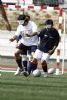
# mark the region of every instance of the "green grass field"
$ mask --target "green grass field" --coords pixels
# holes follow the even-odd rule
[[[11,73],[1,72],[2,76],[0,76],[0,100],[67,100],[67,74],[56,76],[55,75],[47,77],[48,78],[40,77],[32,77],[34,76],[24,77],[23,75],[19,76],[14,76],[14,73]]]

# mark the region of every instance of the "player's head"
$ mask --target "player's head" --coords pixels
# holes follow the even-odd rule
[[[19,15],[18,19],[17,19],[19,23],[20,24],[24,26],[26,26],[28,23],[30,19],[30,16],[28,15]]]
[[[53,20],[49,19],[45,21],[45,24],[47,29],[51,29],[53,26]]]
[[[26,18],[29,22],[30,18],[30,15],[26,15]]]

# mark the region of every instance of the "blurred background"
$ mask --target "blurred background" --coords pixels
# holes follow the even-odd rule
[[[65,11],[65,37],[64,36],[64,17],[63,17],[64,15],[62,15],[63,20],[62,23],[62,30],[61,41],[60,52],[61,50],[60,55],[60,62],[61,66],[59,67],[62,67],[62,60],[64,60],[64,66],[66,70],[67,68],[66,64],[67,66],[67,24],[66,26],[67,22],[67,0],[2,0],[7,16],[9,21],[12,28],[12,31],[11,32],[7,31],[5,25],[4,26],[4,21],[0,13],[0,66],[2,66],[1,68],[3,68],[3,66],[9,67],[11,66],[12,67],[13,65],[14,69],[16,67],[16,63],[14,59],[14,53],[16,42],[11,43],[9,42],[9,38],[13,36],[14,35],[18,25],[17,18],[20,14],[29,14],[31,16],[31,20],[33,20],[38,25],[38,29],[39,31],[44,27],[44,23],[46,19],[53,19],[54,23],[54,27],[58,29],[59,21],[59,11],[57,10],[52,10],[48,11],[43,9],[44,10],[40,10],[36,9],[38,10],[34,9],[36,10],[32,9],[28,9],[26,6],[30,6],[29,5],[38,7],[39,6],[57,7],[61,7],[63,10],[63,14]],[[57,54],[56,51],[51,57],[49,65],[49,66],[53,67],[51,66],[56,66],[56,62]],[[15,8],[15,5],[21,6],[21,8]],[[64,48],[64,59],[63,56],[63,46]],[[23,6],[24,6],[26,7],[24,9]],[[63,40],[63,37],[66,39]]]

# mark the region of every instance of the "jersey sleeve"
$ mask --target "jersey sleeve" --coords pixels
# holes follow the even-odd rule
[[[19,36],[21,33],[21,29],[19,25],[17,28],[17,31],[15,33],[16,36]]]
[[[41,39],[46,32],[46,29],[45,28],[41,30],[38,35]]]

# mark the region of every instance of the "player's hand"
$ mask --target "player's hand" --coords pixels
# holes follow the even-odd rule
[[[24,34],[28,37],[30,37],[32,36],[28,34]]]
[[[51,56],[53,54],[55,50],[49,50],[48,52]]]
[[[12,42],[15,40],[12,38],[10,38],[9,41]]]

